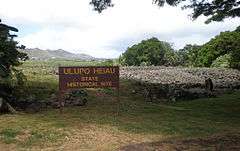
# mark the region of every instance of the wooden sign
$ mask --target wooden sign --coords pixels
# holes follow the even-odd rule
[[[90,66],[88,67],[59,67],[59,89],[60,91],[64,91],[69,89],[88,88],[99,88],[114,87],[118,88],[119,86],[119,67],[117,66]]]

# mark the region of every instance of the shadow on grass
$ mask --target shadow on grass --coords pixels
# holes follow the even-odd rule
[[[230,151],[235,151],[240,150],[240,132],[236,134],[220,135],[208,137],[209,138],[204,138],[184,139],[167,139],[162,141],[134,144],[128,145],[120,148],[119,150],[122,151],[137,151],[156,150],[164,151],[167,150],[177,150],[175,151],[182,150],[214,150],[219,151],[223,150]]]

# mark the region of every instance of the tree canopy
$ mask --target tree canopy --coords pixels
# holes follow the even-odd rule
[[[211,0],[213,1],[205,0],[187,0],[189,1],[183,0],[152,0],[153,3],[161,7],[165,5],[166,4],[172,6],[174,6],[181,5],[183,9],[187,9],[189,8],[193,9],[193,11],[192,16],[191,14],[192,19],[196,19],[200,16],[203,15],[207,17],[206,23],[210,23],[212,21],[221,21],[225,19],[226,18],[232,17],[232,18],[236,17],[240,17],[240,1],[238,0]],[[112,0],[91,0],[90,4],[93,5],[94,9],[100,13],[109,7],[113,7],[114,6],[112,2]]]
[[[170,44],[166,42],[162,41],[160,41],[156,38],[153,37],[153,38],[147,40],[143,40],[141,43],[134,45],[126,50],[126,52],[124,52],[120,58],[120,60],[121,64],[126,65],[132,66],[149,65],[174,65],[175,63],[176,57],[174,52]]]
[[[14,66],[17,66],[21,64],[20,61],[21,60],[25,60],[27,59],[27,55],[24,53],[18,51],[17,48],[17,43],[18,42],[14,41],[14,37],[16,37],[16,35],[14,35],[10,34],[10,31],[18,32],[18,29],[15,28],[1,23],[1,19],[0,22],[0,77],[6,77],[10,76],[11,72],[14,70]],[[21,46],[22,49],[25,46]]]
[[[10,31],[17,32],[19,30],[15,28],[1,23],[1,19],[0,22],[0,98],[7,100],[11,95],[15,86],[17,86],[22,85],[24,80],[24,76],[22,72],[16,69],[15,67],[21,64],[21,61],[28,59],[28,58],[27,54],[18,51],[17,41],[14,41],[14,37],[16,37],[16,35],[11,34]],[[22,49],[25,46],[21,46]]]
[[[228,67],[240,69],[240,26],[238,27],[237,27],[235,31],[230,31],[222,32],[218,35],[213,38],[208,42],[202,45],[203,46],[193,45],[187,45],[182,49],[181,49],[176,52],[178,57],[178,64],[181,65],[187,66],[204,67]]]
[[[196,60],[198,56],[198,52],[201,47],[200,45],[195,45],[187,44],[184,48],[177,51],[176,53],[178,57],[178,61],[177,64],[183,66],[196,66]]]
[[[198,52],[198,56],[196,60],[198,66],[201,66],[210,67],[214,61],[215,60],[219,57],[225,55],[225,54],[229,54],[230,56],[230,67],[240,69],[240,32],[238,31],[239,27],[234,31],[230,31],[222,32],[218,35],[202,46]]]

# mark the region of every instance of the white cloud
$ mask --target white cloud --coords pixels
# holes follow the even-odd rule
[[[30,28],[38,25],[38,29],[32,32],[27,32],[17,39],[28,47],[37,47],[45,49],[57,49],[61,48],[72,52],[85,53],[98,57],[117,57],[128,45],[123,44],[132,44],[141,40],[146,37],[157,36],[159,39],[168,41],[174,43],[177,48],[183,47],[186,43],[195,43],[200,44],[205,42],[221,31],[228,30],[233,30],[236,26],[240,24],[240,21],[236,19],[227,20],[223,22],[206,25],[204,23],[205,18],[202,17],[193,22],[188,18],[189,11],[182,11],[180,8],[170,7],[157,8],[159,7],[152,5],[151,0],[114,0],[115,7],[106,10],[101,14],[94,12],[89,4],[89,0],[20,0],[0,0],[0,17],[6,22],[12,25],[21,26],[25,31],[24,27]]]

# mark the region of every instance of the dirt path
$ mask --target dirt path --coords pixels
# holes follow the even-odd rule
[[[1,142],[0,143],[0,151],[15,151],[16,149],[15,145],[13,144],[5,144]]]

